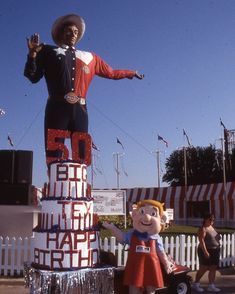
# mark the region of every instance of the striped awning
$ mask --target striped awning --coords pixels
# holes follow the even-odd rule
[[[226,184],[225,189],[223,183],[198,185],[192,186],[188,186],[186,190],[184,186],[170,187],[154,188],[136,188],[126,189],[127,195],[127,201],[131,203],[137,202],[144,199],[154,199],[165,203],[165,207],[170,208],[174,208],[175,213],[175,217],[182,218],[186,217],[186,201],[210,201],[210,206],[211,212],[215,214],[217,218],[223,219],[228,212],[230,220],[235,218],[235,182],[230,182]]]

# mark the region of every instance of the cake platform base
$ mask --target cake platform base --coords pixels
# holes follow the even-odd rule
[[[63,271],[59,272],[42,270],[36,269],[31,266],[31,264],[25,263],[24,268],[25,284],[30,290],[29,294],[110,294],[114,293],[114,267],[89,268],[72,271]]]

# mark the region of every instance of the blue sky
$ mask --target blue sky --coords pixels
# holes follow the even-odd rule
[[[11,149],[6,138],[9,132],[16,149],[34,151],[33,176],[33,183],[40,188],[47,179],[43,144],[43,127],[44,109],[47,97],[46,85],[43,80],[34,86],[22,75],[27,54],[26,37],[35,32],[40,34],[42,43],[52,44],[50,32],[52,24],[57,17],[70,13],[80,14],[86,21],[86,32],[77,47],[82,50],[95,52],[114,68],[136,69],[146,75],[144,80],[126,80],[114,81],[95,77],[88,92],[88,104],[90,132],[96,145],[101,151],[94,154],[96,171],[94,178],[94,188],[116,188],[116,174],[114,168],[113,153],[123,152],[121,145],[116,143],[116,136],[123,143],[125,155],[120,159],[120,165],[128,175],[120,174],[120,187],[144,186],[148,187],[157,186],[157,177],[156,156],[151,152],[160,149],[162,169],[166,158],[176,149],[182,147],[185,143],[182,129],[184,128],[194,146],[207,146],[215,143],[219,148],[218,140],[221,135],[220,116],[228,129],[235,128],[234,118],[235,102],[235,1],[231,0],[177,0],[50,0],[32,1],[28,0],[10,0],[0,2],[0,24],[2,37],[0,62],[1,86],[0,108],[5,110],[6,114],[0,117],[0,149]],[[167,149],[163,142],[157,140],[157,133],[170,143]]]

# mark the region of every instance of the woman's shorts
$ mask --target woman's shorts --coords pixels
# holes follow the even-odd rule
[[[202,249],[199,246],[198,248],[198,252],[199,264],[201,265],[210,266],[214,265],[218,266],[219,265],[220,257],[220,248],[212,249],[207,249],[208,253],[209,251],[210,257],[208,258],[206,258],[204,254]]]

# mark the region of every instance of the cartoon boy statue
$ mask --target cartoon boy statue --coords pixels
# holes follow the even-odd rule
[[[133,222],[133,229],[127,232],[123,232],[112,224],[106,223],[102,223],[105,228],[110,230],[120,243],[130,244],[128,257],[125,269],[124,280],[124,284],[129,286],[129,294],[135,294],[144,293],[144,291],[149,294],[153,294],[157,288],[164,287],[164,283],[160,263],[162,263],[167,273],[173,272],[173,265],[167,258],[159,232],[164,228],[165,216],[162,203],[154,200],[143,200],[134,205],[131,214]]]

